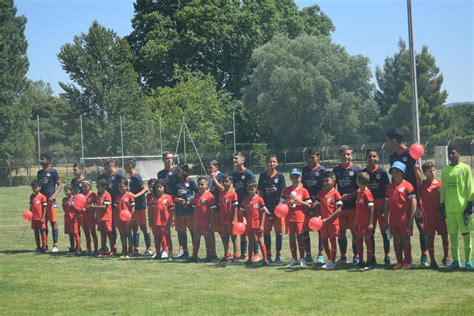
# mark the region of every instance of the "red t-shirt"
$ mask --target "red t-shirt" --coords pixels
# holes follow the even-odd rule
[[[374,199],[372,194],[370,190],[367,188],[363,191],[360,189],[357,190],[356,206],[355,217],[355,223],[359,226],[367,227],[369,225],[370,215],[370,207],[374,207]]]
[[[290,201],[292,196],[300,198],[303,201],[307,203],[311,203],[311,198],[309,192],[302,186],[294,189],[290,186],[284,189],[282,193],[282,199],[288,202],[289,208],[289,212],[287,216],[287,221],[292,222],[296,222],[300,223],[305,221],[306,211],[306,207],[299,204],[294,204]]]
[[[219,204],[221,219],[221,223],[224,224],[231,224],[233,220],[232,216],[234,207],[238,206],[238,198],[237,194],[234,190],[230,190],[226,192],[222,191],[219,194]]]
[[[33,193],[30,198],[30,210],[33,214],[33,216],[32,220],[39,221],[43,220],[42,219],[43,211],[43,207],[47,207],[47,200],[46,196],[41,193],[39,193],[35,196]]]
[[[431,181],[433,182],[424,181],[419,189],[420,206],[425,217],[434,218],[438,219],[439,215],[440,193],[441,186],[441,182],[436,180]]]
[[[101,221],[112,221],[112,200],[111,196],[109,192],[106,191],[102,194],[97,196],[97,206],[106,206],[106,209],[97,212],[97,218]]]
[[[150,219],[153,219],[156,212],[155,207],[155,201],[157,197],[150,193],[146,195],[146,200],[148,211],[148,215]]]
[[[263,198],[256,194],[251,198],[247,197],[243,199],[241,207],[242,211],[245,211],[245,215],[247,222],[248,228],[256,229],[260,228],[260,215],[265,209],[265,204]]]
[[[342,207],[343,204],[341,200],[341,196],[339,192],[333,187],[328,193],[323,189],[319,191],[317,195],[317,199],[320,203],[320,207],[321,219],[325,219],[329,217],[336,211],[337,207]],[[337,224],[339,223],[338,216],[331,222]]]
[[[117,197],[119,199],[118,208],[120,212],[126,210],[130,211],[131,212],[135,205],[135,198],[127,191],[126,193],[122,194]]]
[[[155,223],[156,226],[166,226],[168,223],[170,217],[170,213],[174,208],[174,204],[172,196],[167,194],[165,194],[160,197],[155,197],[154,201]]]
[[[210,210],[216,208],[215,202],[216,203],[214,195],[209,191],[207,191],[202,194],[198,192],[195,196],[194,224],[196,226],[208,226],[210,222]]]
[[[66,219],[73,219],[74,215],[73,200],[73,196],[69,196],[71,197],[64,197],[62,200],[62,206],[64,213]]]
[[[389,202],[389,209],[390,211],[389,216],[390,222],[407,222],[409,218],[410,203],[410,199],[416,197],[413,186],[407,181],[403,180],[400,184],[396,185],[397,184],[392,183],[388,185],[386,194],[386,198]]]
[[[91,206],[97,204],[96,199],[97,201],[97,196],[94,192],[90,191],[86,196],[86,207],[89,206]],[[90,215],[96,213],[92,210],[87,210],[86,212]]]

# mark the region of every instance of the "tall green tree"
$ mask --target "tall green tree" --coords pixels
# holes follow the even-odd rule
[[[250,80],[251,84],[244,89],[243,99],[263,141],[267,141],[276,146],[305,146],[327,144],[334,142],[347,143],[371,140],[371,135],[378,133],[377,119],[378,111],[372,97],[374,87],[370,82],[371,74],[368,64],[368,59],[362,56],[350,56],[343,47],[333,43],[327,38],[304,35],[293,39],[282,36],[274,37],[271,42],[256,50],[253,55],[253,61],[256,66]]]
[[[16,8],[12,0],[4,0],[0,2],[0,159],[7,159],[14,163],[32,159],[34,148],[33,136],[28,124],[32,108],[22,102],[22,97],[28,86],[26,75],[29,65],[26,53],[27,49],[27,43],[24,33],[26,22],[25,16],[16,16]]]
[[[392,56],[386,58],[383,68],[377,66],[376,73],[376,77],[378,88],[375,94],[375,99],[381,112],[383,125],[388,129],[394,127],[398,127],[404,130],[407,135],[411,135],[412,126],[411,85],[410,60],[409,52],[404,41],[400,39],[398,52]],[[446,90],[442,88],[443,80],[443,76],[439,68],[436,64],[435,58],[429,51],[427,46],[423,46],[421,52],[416,54],[416,66],[421,139],[425,141],[450,128],[450,118],[449,111],[443,105],[446,101],[448,94]]]
[[[59,83],[64,91],[62,96],[70,102],[78,113],[84,116],[85,155],[117,155],[121,153],[120,129],[120,117],[122,117],[124,129],[125,154],[156,153],[156,141],[146,132],[152,122],[147,117],[144,96],[138,84],[138,76],[133,67],[133,56],[127,41],[119,37],[115,32],[102,26],[94,20],[87,33],[75,36],[73,43],[65,44],[58,55],[63,68],[69,75],[74,84]]]
[[[239,98],[242,87],[248,83],[248,77],[251,72],[250,58],[253,50],[265,43],[277,34],[284,34],[292,38],[305,33],[314,35],[329,36],[334,27],[330,19],[316,5],[299,11],[293,0],[245,0],[241,1],[201,0],[167,0],[159,1],[137,0],[135,4],[135,15],[132,21],[133,31],[128,38],[135,56],[135,66],[147,89],[163,86],[172,86],[176,83],[173,76],[174,66],[186,67],[214,76],[219,89],[224,88],[234,96]]]

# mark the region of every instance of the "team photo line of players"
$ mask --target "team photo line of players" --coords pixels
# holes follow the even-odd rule
[[[92,183],[84,177],[82,165],[75,164],[73,170],[75,177],[69,186],[65,186],[63,203],[65,230],[70,240],[70,251],[78,255],[117,256],[116,233],[118,229],[122,247],[121,258],[139,254],[140,229],[144,236],[145,248],[144,255],[157,259],[184,259],[197,263],[201,238],[205,239],[206,261],[217,260],[215,232],[219,234],[224,250],[222,261],[268,264],[282,262],[282,232],[288,233],[291,258],[288,265],[306,267],[312,260],[309,222],[312,217],[321,217],[322,225],[318,232],[319,242],[316,260],[324,269],[330,270],[348,261],[346,231],[352,232],[352,266],[366,270],[373,269],[376,265],[374,233],[378,222],[383,241],[384,265],[391,266],[390,241],[392,237],[396,261],[392,269],[408,269],[412,267],[411,242],[414,221],[419,231],[421,252],[420,267],[428,267],[428,255],[431,268],[439,268],[434,251],[435,233],[441,236],[443,252],[442,264],[454,269],[463,267],[459,255],[458,232],[461,231],[464,247],[465,269],[474,269],[471,261],[472,201],[472,177],[470,167],[459,161],[460,148],[454,144],[448,147],[449,165],[443,168],[440,182],[436,180],[436,167],[430,162],[421,165],[409,155],[401,130],[395,129],[387,133],[387,145],[394,151],[390,156],[390,181],[386,170],[378,164],[379,156],[376,148],[366,150],[367,167],[363,170],[352,163],[352,148],[343,145],[340,149],[341,163],[331,171],[319,163],[320,153],[308,151],[308,165],[301,170],[295,168],[290,171],[291,186],[286,186],[285,177],[278,170],[277,155],[268,154],[265,172],[261,173],[257,184],[254,174],[245,167],[245,156],[238,152],[233,157],[235,172],[230,176],[219,171],[217,160],[209,163],[209,177],[199,177],[196,184],[188,175],[187,165],[173,165],[173,153],[163,153],[164,169],[145,184],[136,170],[136,163],[132,158],[125,163],[125,170],[130,176],[129,181],[117,170],[113,158],[104,162],[104,173],[97,178],[97,194],[92,191]],[[35,233],[36,253],[48,252],[48,221],[53,231],[52,253],[59,252],[56,199],[62,188],[61,180],[48,155],[42,155],[38,180],[33,182],[29,208],[33,214],[31,226]],[[172,226],[177,230],[179,249],[174,256],[171,234]],[[281,203],[288,205],[288,213],[281,219],[275,209]],[[276,252],[272,257],[271,230],[275,230]],[[78,207],[75,201],[79,195],[85,196],[85,206]],[[81,249],[81,228],[86,240],[86,252]],[[148,225],[154,238],[155,251],[153,255]],[[188,231],[192,239],[192,255],[188,250]],[[244,232],[237,232],[237,225],[245,224]],[[96,230],[100,232],[100,249]],[[341,257],[336,261],[337,247]],[[364,261],[364,243],[366,248],[366,261]]]

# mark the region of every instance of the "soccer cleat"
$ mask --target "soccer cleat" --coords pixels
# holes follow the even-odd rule
[[[190,252],[186,251],[181,252],[181,251],[181,249],[179,253],[178,253],[177,259],[188,260],[190,258],[189,253]],[[179,255],[180,253],[182,254],[180,255]]]
[[[161,259],[167,259],[169,256],[167,251],[162,251],[161,255]]]
[[[368,263],[363,267],[363,271],[369,271],[375,268],[375,265],[371,264],[373,263]]]
[[[184,253],[183,249],[180,249],[177,255],[177,259],[185,259],[183,258],[181,257],[185,254]]]
[[[45,253],[49,251],[49,250],[48,246],[44,247],[43,248],[43,249]]]
[[[391,259],[389,255],[386,255],[384,258],[384,263],[387,267],[388,266],[391,264]]]
[[[68,251],[69,253],[73,253],[77,250],[74,248],[68,247]]]
[[[470,261],[466,261],[465,268],[467,270],[474,270],[474,267],[472,261],[468,260]]]
[[[269,263],[273,263],[273,259],[271,254],[268,254],[268,261]]]
[[[109,257],[116,257],[116,252],[112,251],[111,250],[108,254]]]
[[[247,262],[246,260],[244,264],[247,265],[252,265],[253,264],[252,260],[248,259]]]
[[[456,260],[452,262],[447,268],[450,269],[460,269],[462,267],[460,263],[460,261]]]
[[[403,264],[398,262],[397,263],[393,265],[392,269],[394,270],[398,270],[402,268],[403,266]]]
[[[173,256],[169,255],[171,256],[167,256],[169,257],[167,258],[168,262],[172,262],[173,260]]]
[[[281,255],[276,255],[275,262],[277,264],[281,264],[282,262]]]
[[[53,246],[51,252],[54,253],[58,253],[59,251],[59,250],[57,246]]]
[[[41,252],[41,248],[36,248],[34,252],[35,255],[39,255]]]
[[[82,255],[82,251],[80,248],[75,250],[77,251],[75,252],[76,256],[81,256]]]
[[[337,264],[346,264],[347,262],[347,257],[343,256],[345,257],[341,257],[337,262]]]
[[[428,265],[427,260],[428,262],[427,256],[423,255],[422,254],[420,261],[420,267],[424,268],[428,267]]]
[[[324,255],[318,255],[317,259],[317,263],[322,264],[326,263],[325,262],[324,257]]]
[[[98,255],[98,250],[94,250],[92,253],[92,256],[97,257]]]
[[[106,256],[105,252],[102,250],[101,249],[97,255],[98,258],[101,258]]]
[[[264,260],[262,260],[261,264],[260,262],[260,266],[264,267],[262,266],[268,266],[269,264],[269,262]]]
[[[354,266],[355,269],[364,269],[366,267],[366,263],[363,261],[359,261],[357,265]]]
[[[151,257],[153,260],[157,260],[161,259],[161,256],[159,254],[155,254]]]
[[[447,266],[451,265],[452,262],[450,258],[444,258],[442,261],[442,262],[445,267],[449,267]]]
[[[257,252],[257,254],[254,254],[253,258],[253,262],[257,262],[260,261],[260,256]]]
[[[354,256],[352,260],[352,264],[353,266],[357,266],[360,262],[359,258],[358,256]]]
[[[243,254],[239,257],[240,260],[247,261],[248,257],[247,253]]]
[[[294,258],[292,258],[288,264],[289,267],[297,266],[299,265],[298,261]]]
[[[306,263],[305,259],[301,258],[303,259],[300,259],[299,263],[300,267],[308,267]]]
[[[404,269],[411,269],[412,268],[412,264],[407,262],[408,263],[404,263],[402,267]]]
[[[439,267],[438,263],[434,260],[432,262],[431,260],[430,267],[431,269],[435,270],[439,269]]]
[[[311,255],[308,255],[304,258],[305,262],[310,263],[314,262],[313,261],[313,259]]]
[[[152,254],[152,253],[151,249],[146,249],[145,253],[144,251],[144,256],[150,257]]]
[[[328,260],[328,261],[325,265],[324,264],[322,268],[325,270],[332,270],[336,268],[336,263],[330,260]]]

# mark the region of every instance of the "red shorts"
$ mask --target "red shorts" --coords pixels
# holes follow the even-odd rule
[[[57,206],[56,201],[52,202],[48,200],[46,210],[46,221],[55,222],[57,221]]]
[[[142,225],[146,225],[146,211],[144,210],[135,210],[135,211],[132,216],[131,224],[134,225],[140,226]]]
[[[304,231],[304,222],[287,222],[286,225],[286,232],[287,234],[291,234],[295,233],[298,234],[302,234]]]
[[[74,234],[78,233],[79,229],[79,222],[78,224],[77,219],[75,216],[71,217],[69,215],[65,214],[64,219],[65,217],[64,228],[64,233],[67,234]]]
[[[187,228],[188,229],[191,231],[193,231],[193,215],[182,215],[180,216],[176,216],[175,219],[175,227],[176,231],[181,232],[185,232]]]
[[[321,239],[335,238],[338,236],[339,230],[339,226],[337,223],[331,222],[333,223],[328,223],[324,224],[320,230],[319,229]]]
[[[377,222],[378,222],[380,228],[382,228],[384,224],[384,218],[385,220],[384,211],[384,206],[385,200],[383,199],[375,199],[374,204],[374,217],[373,224],[374,230],[375,230]]]
[[[214,212],[212,226],[212,231],[215,232],[221,232],[221,217],[219,212]]]
[[[202,235],[206,235],[211,233],[211,230],[209,226],[197,225],[195,227],[194,225],[193,232],[195,234]]]
[[[46,229],[46,222],[44,222],[40,220],[32,220],[31,223],[31,228],[35,230],[41,230]]]
[[[369,231],[368,226],[369,225],[355,225],[355,230],[357,238],[358,237],[371,237],[373,232],[374,231]]]
[[[246,236],[249,237],[254,237],[259,238],[263,236],[263,231],[258,228],[247,228],[246,231]]]
[[[344,230],[349,229],[352,231],[354,230],[354,226],[355,210],[342,210],[339,217],[339,224],[340,230]]]
[[[448,234],[446,221],[445,221],[438,219],[430,219],[424,218],[424,235],[425,235],[429,237],[434,237],[437,232],[438,234],[439,235],[446,235]]]
[[[85,218],[85,222],[86,226],[90,229],[95,229],[96,222],[95,213],[92,211],[86,211]]]
[[[273,214],[269,215],[266,214],[264,224],[264,233],[267,234],[271,232],[273,227],[274,228],[276,233],[281,233],[285,227],[284,222],[284,220],[278,217]]]
[[[402,222],[396,221],[398,222],[390,222],[389,227],[390,225],[390,232],[392,236],[410,237],[413,235],[413,227],[409,227],[407,222]]]
[[[111,232],[112,230],[112,221],[99,221],[98,224],[98,230],[101,232]]]
[[[243,218],[244,218],[242,211],[240,208],[238,208],[237,213],[237,218],[238,222],[243,222]]]
[[[224,223],[226,224],[221,224],[221,234],[224,236],[232,236],[233,234],[233,227],[232,223]]]

